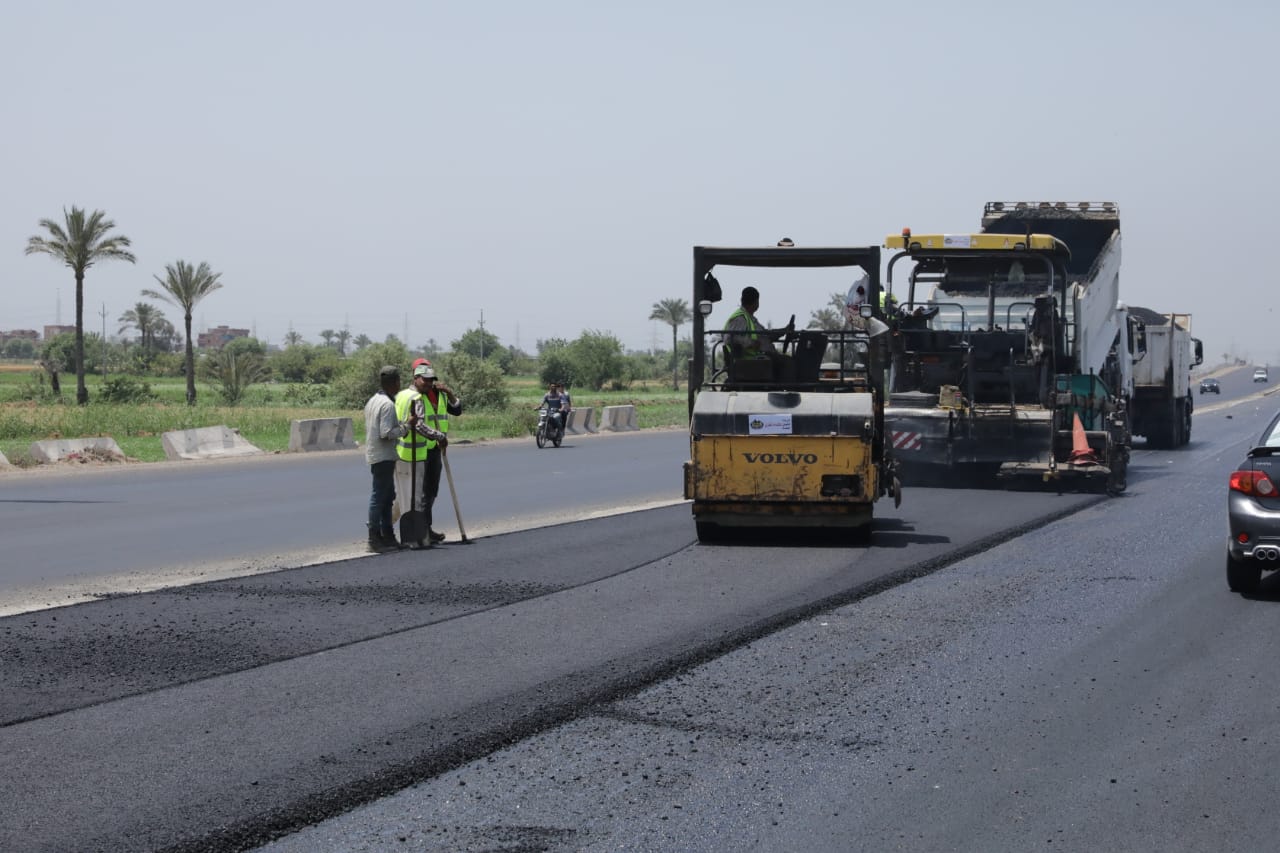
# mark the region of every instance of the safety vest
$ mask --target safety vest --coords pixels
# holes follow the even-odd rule
[[[449,415],[447,409],[448,397],[444,392],[437,390],[437,400],[434,411],[429,397],[422,395],[426,421],[428,426],[446,434],[449,430]],[[428,442],[429,448],[434,449],[438,443],[434,440]]]
[[[428,455],[428,451],[436,442],[430,442],[422,436],[417,434],[415,429],[399,439],[397,445],[397,452],[400,459],[406,462],[425,461]],[[407,421],[413,402],[422,395],[414,388],[407,388],[400,391],[395,398],[395,405],[397,420],[402,423]]]
[[[759,337],[756,324],[750,313],[740,306],[726,319],[726,328],[736,317],[741,316],[745,318],[747,325],[747,330],[746,335],[749,341],[746,349],[759,349]]]

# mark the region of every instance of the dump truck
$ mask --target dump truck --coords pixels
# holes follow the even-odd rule
[[[1144,345],[1134,363],[1134,387],[1129,409],[1133,434],[1145,437],[1148,447],[1162,449],[1185,446],[1190,440],[1194,402],[1191,386],[1191,368],[1203,364],[1203,343],[1191,335],[1191,314],[1163,314],[1147,308],[1130,306],[1127,310]]]
[[[1118,207],[1110,202],[993,202],[985,205],[981,232],[890,235],[884,247],[899,250],[889,261],[885,289],[893,328],[886,427],[904,479],[939,485],[978,485],[1038,481],[1117,492],[1124,490],[1131,437],[1127,408],[1133,390],[1134,328],[1118,304],[1120,239]]]
[[[901,490],[884,436],[884,379],[889,329],[877,307],[881,259],[879,247],[800,247],[785,239],[775,246],[737,248],[697,246],[693,251],[693,345],[689,368],[690,458],[684,465],[684,496],[691,501],[699,541],[725,541],[744,531],[762,528],[844,528],[853,544],[869,542],[874,504],[885,495],[900,503]],[[735,287],[726,309],[711,317],[725,295],[716,274],[741,280],[762,267],[788,270],[787,298],[794,298],[805,277],[827,268],[848,268],[863,278],[871,296],[846,328],[835,330],[795,330],[794,316],[785,328],[756,328],[752,338],[775,342],[758,349],[743,346],[725,326],[740,299]],[[812,290],[822,305],[831,286]],[[777,304],[779,291],[766,291],[770,304]]]

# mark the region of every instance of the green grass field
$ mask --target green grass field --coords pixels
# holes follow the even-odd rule
[[[243,404],[233,407],[221,406],[213,389],[198,382],[197,406],[186,406],[184,378],[145,379],[159,399],[143,404],[114,404],[94,402],[103,383],[102,376],[86,377],[91,403],[83,407],[75,405],[75,376],[63,377],[61,403],[16,399],[22,389],[33,381],[31,365],[0,364],[0,449],[13,465],[31,465],[28,451],[32,442],[45,439],[111,436],[129,458],[147,462],[165,460],[160,434],[170,431],[222,425],[237,429],[247,441],[267,452],[287,451],[292,420],[351,416],[357,441],[364,443],[363,412],[322,405],[298,406],[285,403],[286,384],[265,384],[252,387]],[[531,435],[537,419],[534,411],[545,390],[534,376],[510,378],[511,403],[505,410],[467,410],[451,422],[451,439],[476,441]],[[636,407],[640,428],[687,426],[687,398],[685,392],[652,382],[624,391],[572,391],[575,408],[632,404]]]

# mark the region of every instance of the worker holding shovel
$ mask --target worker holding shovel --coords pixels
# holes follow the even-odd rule
[[[424,425],[437,431],[441,437],[428,442],[428,453],[425,469],[426,476],[424,502],[430,542],[435,543],[444,541],[445,535],[430,528],[433,504],[438,494],[451,416],[462,415],[461,397],[450,387],[439,380],[429,361],[421,358],[414,366],[415,389],[419,390]],[[417,385],[420,376],[423,385]]]
[[[412,386],[400,391],[395,398],[396,415],[399,420],[407,421],[411,415],[415,417],[415,425],[410,435],[400,438],[397,444],[396,481],[397,501],[401,518],[411,520],[412,524],[401,523],[402,543],[413,549],[423,549],[444,538],[433,536],[430,528],[432,504],[435,496],[430,477],[431,457],[437,455],[447,444],[447,418],[445,431],[436,427],[437,420],[427,413],[424,394],[434,384],[435,375],[429,363],[423,361],[414,365]],[[440,463],[436,460],[436,484],[439,477]],[[413,531],[409,541],[403,541],[407,531]]]

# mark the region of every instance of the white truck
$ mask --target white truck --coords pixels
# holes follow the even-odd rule
[[[1167,449],[1186,445],[1190,438],[1194,405],[1190,377],[1192,367],[1203,364],[1203,346],[1201,341],[1191,336],[1191,314],[1164,314],[1144,308],[1130,307],[1127,312],[1133,320],[1136,337],[1146,345],[1136,347],[1133,367],[1134,385],[1129,408],[1132,432],[1145,437],[1149,447]]]

